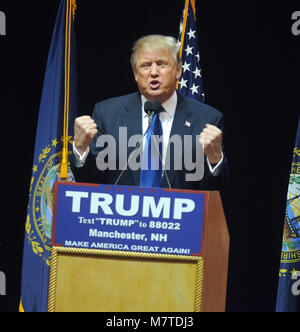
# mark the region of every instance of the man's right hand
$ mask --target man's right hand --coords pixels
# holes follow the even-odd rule
[[[83,154],[85,152],[95,136],[97,135],[97,126],[93,119],[89,116],[84,116],[76,118],[74,126],[74,142],[75,146],[79,153]]]

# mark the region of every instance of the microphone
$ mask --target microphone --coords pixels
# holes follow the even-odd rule
[[[152,102],[147,101],[144,106],[144,109],[145,113],[149,115],[153,115],[154,117],[154,114],[159,113],[161,112],[162,108],[161,104],[158,102],[150,103]]]

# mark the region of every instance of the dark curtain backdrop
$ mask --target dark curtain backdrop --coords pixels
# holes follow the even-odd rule
[[[225,116],[225,142],[232,175],[232,199],[228,222],[231,239],[227,311],[274,311],[275,305],[286,195],[299,113],[300,39],[291,33],[292,13],[300,8],[295,1],[221,1],[197,0],[197,15],[202,67],[207,103],[221,110]],[[7,36],[0,36],[0,67],[1,189],[0,246],[0,271],[5,272],[7,279],[7,296],[0,297],[0,311],[17,311],[19,299],[23,241],[36,126],[44,72],[59,0],[28,1],[15,1],[1,0],[0,9],[7,14]],[[129,61],[132,44],[140,36],[151,33],[158,33],[176,36],[185,0],[119,1],[103,1],[77,0],[78,6],[76,18],[79,82],[79,115],[91,114],[95,103],[107,98],[133,92],[136,88]]]

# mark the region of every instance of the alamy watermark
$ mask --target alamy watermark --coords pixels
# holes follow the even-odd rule
[[[6,277],[4,273],[0,271],[0,296],[6,296]]]
[[[186,134],[183,138],[179,135],[174,135],[169,138],[167,151],[161,154],[159,161],[156,151],[159,149],[159,144],[163,145],[163,136],[160,137],[155,135],[151,136],[151,160],[147,160],[147,154],[144,155],[144,147],[142,143],[144,137],[141,135],[133,135],[128,139],[127,127],[119,127],[119,141],[117,142],[115,137],[110,135],[102,135],[97,139],[96,146],[100,151],[97,156],[96,161],[97,167],[100,171],[104,171],[108,170],[112,171],[129,169],[133,171],[144,170],[159,170],[162,163],[164,171],[174,170],[179,171],[186,170],[185,181],[200,181],[204,175],[204,153],[203,148],[200,142],[200,135],[195,136]],[[133,150],[128,157],[128,148]],[[155,154],[157,158],[152,158]]]
[[[296,271],[292,276],[292,280],[297,280],[292,284],[292,288],[291,290],[293,295],[295,296],[299,296],[300,294],[300,271]]]
[[[295,21],[292,26],[291,29],[293,35],[295,36],[299,36],[300,34],[300,11],[297,11],[293,12],[292,16],[292,20]]]
[[[0,11],[0,35],[5,36],[6,34],[6,16],[4,12]]]

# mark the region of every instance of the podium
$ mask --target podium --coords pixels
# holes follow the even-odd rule
[[[55,186],[53,227],[48,306],[48,312],[220,312],[225,311],[229,249],[229,235],[219,192],[207,192],[115,186],[65,183],[57,182]]]

